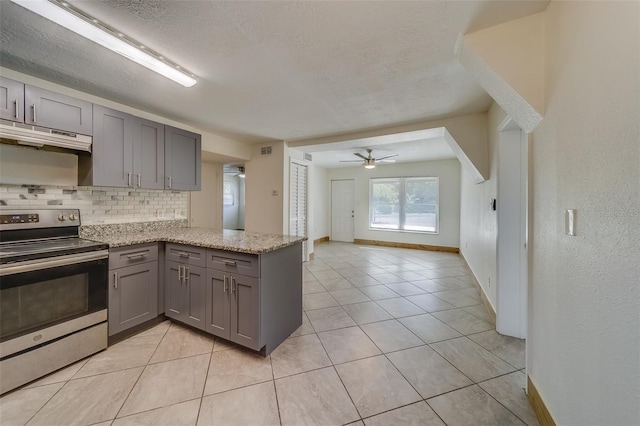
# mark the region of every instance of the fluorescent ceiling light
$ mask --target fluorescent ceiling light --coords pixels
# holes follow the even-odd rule
[[[45,0],[10,0],[13,2],[86,38],[172,80],[186,87],[190,87],[196,84],[196,80],[191,76],[168,64],[148,53],[134,46],[123,39],[91,23],[70,9],[64,7],[65,3],[60,4]]]

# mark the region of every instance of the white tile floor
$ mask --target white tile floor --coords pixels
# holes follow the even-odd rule
[[[315,260],[304,264],[303,325],[266,359],[168,321],[115,345],[102,352],[0,398],[0,425],[13,425],[317,425],[507,425],[538,424],[524,393],[524,341],[496,334],[460,256],[452,254],[335,243],[317,244]]]

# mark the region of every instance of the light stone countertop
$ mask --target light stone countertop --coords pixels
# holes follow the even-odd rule
[[[106,227],[102,230],[99,226],[87,227],[81,231],[81,237],[109,244],[110,248],[122,247],[140,244],[158,242],[165,242],[251,254],[261,254],[296,244],[306,240],[306,237],[302,237],[231,230],[217,230],[205,228],[175,227],[164,229],[140,229],[139,225],[136,229],[127,230],[126,224],[115,231],[111,228]]]

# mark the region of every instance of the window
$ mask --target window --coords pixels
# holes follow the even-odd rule
[[[438,233],[439,177],[417,177],[415,178],[376,178],[370,179],[370,228]]]

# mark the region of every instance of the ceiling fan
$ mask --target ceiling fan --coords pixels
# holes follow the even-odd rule
[[[243,166],[234,166],[236,165],[229,166],[225,165],[224,168],[224,174],[231,174],[238,177],[243,178],[245,177],[245,167]]]
[[[375,168],[376,162],[395,162],[395,160],[389,160],[389,158],[399,155],[398,153],[390,154],[379,157],[376,158],[372,156],[372,148],[366,148],[367,155],[366,157],[358,152],[353,154],[365,161],[361,164],[366,168],[371,169]],[[342,160],[339,162],[360,162],[360,160]]]

